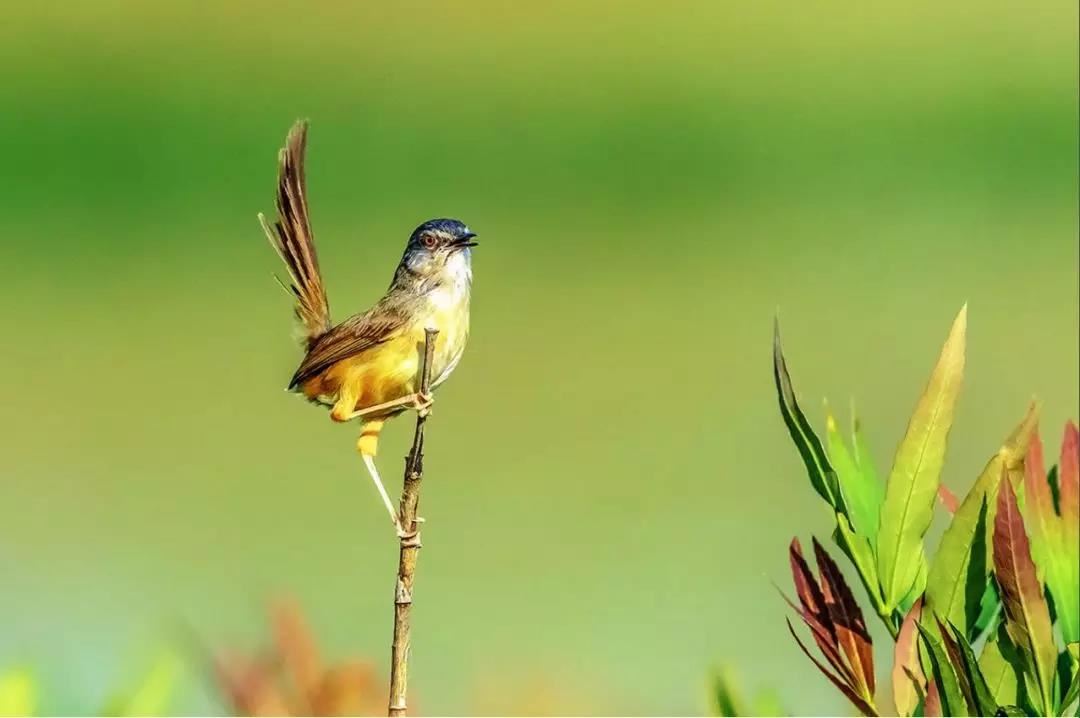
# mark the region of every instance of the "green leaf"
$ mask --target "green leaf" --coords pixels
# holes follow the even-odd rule
[[[975,629],[973,638],[984,634],[995,626],[1001,610],[1001,605],[995,582],[991,580],[986,584],[986,589],[980,602],[980,611],[975,623]]]
[[[875,545],[879,524],[879,513],[883,495],[883,488],[867,459],[860,464],[848,449],[837,427],[836,422],[831,412],[827,414],[826,427],[828,454],[831,463],[835,470],[844,506],[847,508],[847,516],[854,531],[867,539],[871,546]]]
[[[984,646],[979,659],[980,667],[985,677],[993,700],[1000,705],[1020,704],[1021,700],[1021,676],[1023,669],[1022,658],[1002,627],[997,634],[989,639]]]
[[[1041,712],[1048,713],[1054,704],[1054,682],[1057,656],[1048,608],[1031,556],[1029,543],[1014,491],[1006,473],[1003,473],[999,490],[997,513],[995,517],[993,541],[994,572],[998,583],[1006,618],[1005,627],[1013,643],[1018,646],[1029,670],[1037,691],[1033,698]]]
[[[941,714],[945,716],[968,716],[967,707],[956,674],[941,642],[936,636],[919,622],[917,626],[923,641],[932,669],[932,674],[939,694],[941,705]]]
[[[1023,419],[990,460],[964,499],[942,537],[929,572],[926,594],[927,608],[947,622],[962,628],[969,639],[975,639],[977,622],[982,609],[982,600],[989,584],[991,564],[990,528],[993,524],[993,513],[996,509],[997,492],[1003,469],[1009,466],[1017,481],[1021,476],[1023,460],[1037,426],[1038,406],[1032,403]]]
[[[1061,714],[1064,715],[1070,706],[1080,698],[1080,668],[1074,660],[1072,678],[1061,702]],[[1078,710],[1080,710],[1080,706],[1077,706]]]
[[[1062,565],[1072,570],[1063,578],[1054,597],[1064,638],[1067,643],[1080,642],[1080,431],[1075,423],[1068,421],[1062,442],[1058,478],[1060,513],[1062,532]]]
[[[843,513],[836,513],[837,527],[833,539],[855,566],[866,591],[876,609],[881,605],[881,600],[875,562],[871,546],[865,536],[856,535]]]
[[[32,716],[37,708],[37,685],[32,673],[27,669],[12,669],[0,675],[0,716]]]
[[[898,608],[904,613],[910,610],[911,606],[924,594],[927,582],[928,574],[928,564],[924,553],[919,558],[916,579],[909,591],[901,599]]]
[[[998,704],[994,699],[969,642],[961,630],[952,625],[943,625],[938,623],[949,658],[959,679],[969,707],[973,714],[984,716],[993,715],[998,709]]]
[[[819,495],[823,498],[837,511],[843,511],[836,475],[821,443],[799,406],[794,393],[781,345],[778,320],[774,326],[774,379],[782,416],[789,433],[802,458],[812,485]]]
[[[886,609],[895,608],[910,591],[917,578],[920,561],[923,557],[923,538],[931,522],[950,429],[963,376],[967,311],[965,305],[956,318],[923,394],[916,406],[905,435],[898,449],[886,486],[877,546],[878,572],[881,581]]]

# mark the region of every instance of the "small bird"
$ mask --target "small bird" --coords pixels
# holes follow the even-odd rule
[[[422,223],[411,234],[387,292],[373,307],[334,326],[331,321],[328,303],[318,263],[308,209],[304,164],[309,124],[302,120],[294,124],[280,153],[276,202],[277,219],[271,226],[260,212],[259,221],[288,271],[296,316],[303,332],[304,357],[289,382],[288,389],[330,409],[330,418],[340,423],[359,418],[363,426],[356,446],[400,537],[407,537],[374,464],[379,437],[386,421],[410,409],[427,414],[435,397],[420,393],[420,373],[426,328],[438,329],[431,370],[432,390],[442,384],[458,365],[468,339],[471,284],[471,253],[476,235],[462,222],[454,219],[435,219]]]

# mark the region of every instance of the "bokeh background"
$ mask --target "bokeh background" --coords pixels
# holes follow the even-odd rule
[[[294,595],[330,653],[387,660],[396,551],[383,511],[352,448],[356,432],[281,390],[300,355],[291,338],[289,302],[270,276],[280,269],[254,218],[272,207],[276,151],[295,118],[310,117],[309,184],[316,235],[335,319],[368,306],[384,289],[410,229],[430,216],[459,216],[479,232],[471,346],[455,377],[442,389],[430,430],[411,690],[427,712],[705,713],[710,668],[732,662],[748,688],[774,686],[790,711],[823,714],[849,710],[788,639],[775,582],[786,588],[786,543],[829,530],[778,415],[769,371],[772,318],[779,309],[795,383],[813,416],[826,396],[844,418],[854,396],[883,473],[956,310],[970,302],[969,368],[944,479],[963,491],[1034,394],[1042,399],[1049,444],[1078,408],[1077,3],[669,3],[170,3],[11,3],[0,26],[0,260],[3,264],[0,437],[0,665],[30,665],[47,688],[42,711],[92,712],[113,682],[183,624],[214,646],[252,646],[264,637],[266,601]],[[175,702],[178,713],[226,710],[195,668]],[[390,429],[379,462],[396,491],[411,421]]]

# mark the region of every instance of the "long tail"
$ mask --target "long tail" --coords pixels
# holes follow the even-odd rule
[[[320,271],[307,207],[304,165],[308,125],[306,120],[300,120],[290,129],[285,146],[279,151],[279,170],[276,203],[278,217],[272,227],[260,212],[259,219],[272,245],[285,264],[291,279],[290,291],[295,296],[295,315],[303,326],[305,342],[309,348],[318,337],[326,333],[331,325],[327,298]]]

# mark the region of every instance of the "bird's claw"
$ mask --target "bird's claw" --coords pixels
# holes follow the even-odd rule
[[[420,417],[425,418],[431,415],[432,411],[431,408],[434,402],[434,396],[430,393],[417,392],[413,398],[413,406]]]

